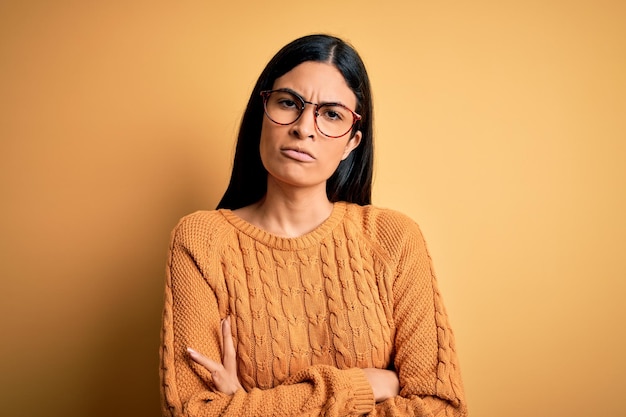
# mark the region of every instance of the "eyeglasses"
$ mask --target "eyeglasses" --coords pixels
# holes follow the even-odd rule
[[[338,138],[343,136],[351,130],[357,121],[361,120],[361,116],[340,103],[324,103],[320,104],[307,101],[302,97],[293,91],[286,89],[279,89],[275,90],[268,90],[260,92],[264,102],[264,111],[268,118],[273,122],[280,125],[288,125],[296,122],[301,116],[304,111],[306,104],[314,105],[314,116],[315,124],[320,133],[330,138]]]

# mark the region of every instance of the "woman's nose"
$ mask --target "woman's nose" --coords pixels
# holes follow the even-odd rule
[[[301,139],[308,138],[312,138],[316,135],[315,106],[307,104],[301,115],[296,122],[292,123],[292,133],[297,137]]]

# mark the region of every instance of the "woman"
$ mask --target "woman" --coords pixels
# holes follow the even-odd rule
[[[312,34],[296,40],[282,48],[268,64],[256,84],[242,120],[230,183],[216,211],[197,212],[183,218],[173,232],[168,265],[161,352],[161,377],[165,416],[340,416],[365,415],[467,416],[454,342],[422,235],[414,222],[402,214],[370,206],[373,159],[372,108],[370,86],[365,68],[355,49],[336,37]]]

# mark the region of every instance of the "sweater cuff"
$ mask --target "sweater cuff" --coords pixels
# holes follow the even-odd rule
[[[347,370],[348,371],[354,396],[354,410],[358,415],[367,414],[372,411],[375,406],[375,400],[371,386],[365,375],[364,371],[359,368],[354,368]]]

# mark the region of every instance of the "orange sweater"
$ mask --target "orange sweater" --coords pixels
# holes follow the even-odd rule
[[[339,202],[335,204],[331,216],[315,230],[299,238],[281,238],[265,232],[244,221],[228,210],[196,212],[182,219],[173,231],[168,264],[162,334],[161,373],[163,412],[165,416],[401,416],[466,416],[467,412],[453,337],[431,265],[431,261],[418,226],[407,217],[394,211]],[[245,389],[230,396],[215,391],[208,371],[191,361],[185,350],[190,347],[221,363],[220,320],[231,314],[240,380]],[[361,368],[393,368],[399,375],[401,393],[396,397],[375,405],[372,390]]]

